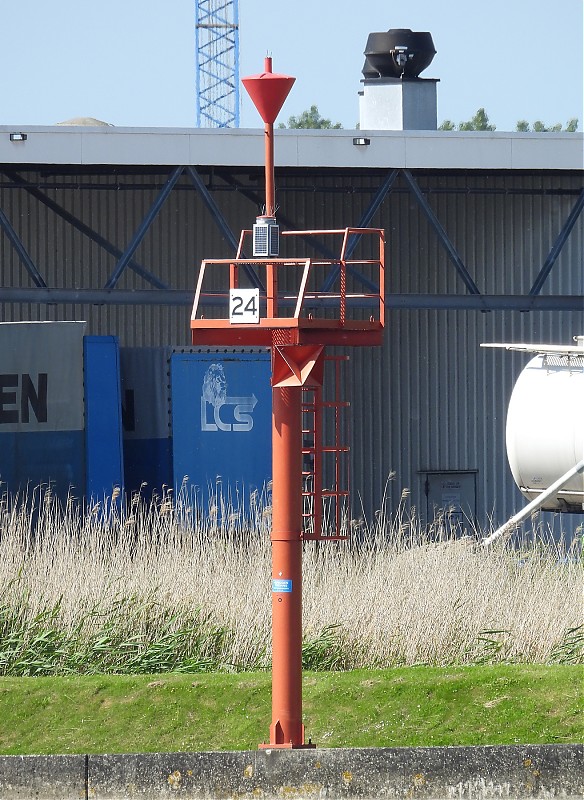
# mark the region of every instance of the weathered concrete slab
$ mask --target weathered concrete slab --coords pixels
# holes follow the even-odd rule
[[[0,756],[0,800],[27,800],[31,798],[46,800],[64,800],[85,798],[87,775],[87,757],[83,755],[58,755],[56,756]]]
[[[584,799],[584,745],[527,745],[522,746],[341,749],[318,749],[314,750],[110,755],[79,757],[0,758],[0,800],[92,798],[96,800],[159,800],[176,796],[188,800],[253,800],[330,798],[334,800],[377,800],[381,798],[418,798],[425,800],[490,800],[494,798],[561,798],[576,800]]]

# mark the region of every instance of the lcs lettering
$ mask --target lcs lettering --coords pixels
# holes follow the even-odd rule
[[[201,401],[201,430],[208,432],[222,431],[227,432],[250,432],[253,428],[253,411],[258,401],[254,393],[248,397],[226,397],[223,402],[211,404],[202,396]],[[228,408],[231,407],[231,416],[234,421],[225,421],[223,415],[229,416]],[[210,420],[208,408],[212,410]]]
[[[19,423],[17,422],[27,423],[31,422],[31,411],[38,423],[47,422],[48,416],[47,396],[48,378],[47,373],[39,373],[36,379],[36,386],[31,374],[0,374],[0,424]]]

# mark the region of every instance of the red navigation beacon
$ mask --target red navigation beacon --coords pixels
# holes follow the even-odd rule
[[[338,364],[339,356],[326,357],[325,346],[373,346],[382,344],[384,321],[384,232],[380,229],[347,227],[333,230],[280,231],[276,218],[274,179],[274,122],[295,78],[272,73],[271,58],[266,58],[264,73],[242,79],[265,124],[265,208],[251,229],[242,231],[236,256],[230,259],[205,259],[200,266],[191,319],[193,345],[269,347],[272,354],[272,715],[269,741],[260,745],[264,749],[313,747],[306,742],[302,714],[302,544],[306,539],[329,540],[345,539],[338,501],[332,529],[323,530],[322,499],[345,499],[349,491],[322,489],[322,388],[327,358]],[[330,253],[330,257],[306,257],[303,252]],[[308,455],[313,466],[307,471],[303,463]],[[326,404],[338,410],[344,404],[338,401]],[[337,455],[349,449],[337,443]],[[314,437],[310,447],[305,444],[306,435]],[[280,244],[293,255],[280,254]]]

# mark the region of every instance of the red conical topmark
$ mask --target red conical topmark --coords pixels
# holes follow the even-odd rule
[[[273,124],[281,108],[295,81],[294,77],[272,73],[272,57],[265,57],[265,73],[242,78],[242,82],[265,124]]]

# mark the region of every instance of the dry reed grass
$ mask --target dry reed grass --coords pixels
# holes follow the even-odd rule
[[[165,497],[149,505],[136,499],[123,511],[114,499],[83,511],[73,500],[63,507],[45,491],[32,497],[13,500],[5,496],[0,503],[0,674],[45,674],[49,672],[156,671],[167,669],[253,669],[269,667],[271,556],[269,538],[270,512],[264,498],[254,495],[224,504],[215,501],[204,511]],[[392,518],[379,514],[373,525],[357,533],[352,543],[304,544],[304,584],[305,666],[313,668],[348,668],[422,664],[464,664],[502,661],[525,662],[582,661],[583,625],[582,563],[577,553],[566,554],[555,546],[535,543],[524,549],[501,544],[485,549],[476,546],[474,538],[448,539],[440,528],[425,530],[401,509]]]

